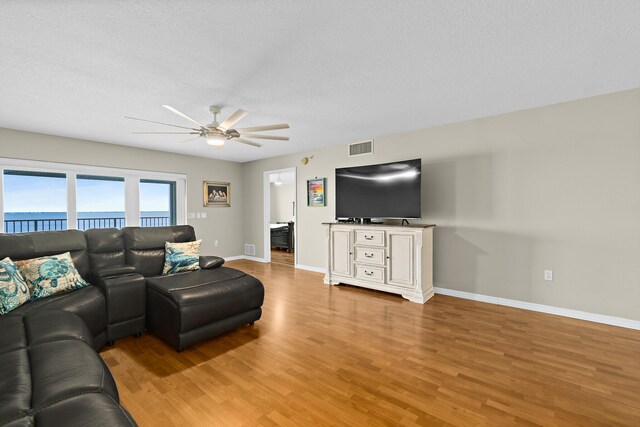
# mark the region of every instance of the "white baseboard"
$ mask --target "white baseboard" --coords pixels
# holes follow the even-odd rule
[[[309,266],[300,264],[295,264],[295,268],[298,269],[306,270],[314,272],[326,274],[326,270],[325,268]]]
[[[222,257],[226,260],[224,261],[243,260],[248,260],[262,263],[266,263],[266,261],[262,258],[245,255],[235,255],[237,256]]]
[[[640,330],[640,321],[612,316],[586,312],[558,307],[496,297],[436,287],[435,286],[434,290],[436,294],[444,295],[483,302],[545,313],[594,322],[637,330]]]

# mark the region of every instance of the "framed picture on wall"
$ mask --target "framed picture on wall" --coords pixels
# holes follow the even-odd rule
[[[313,207],[317,207],[326,206],[326,178],[317,178],[313,179],[307,180],[307,191],[308,195],[307,200],[307,205]]]
[[[211,182],[205,181],[203,184],[203,198],[205,207],[230,207],[230,183],[226,182]]]

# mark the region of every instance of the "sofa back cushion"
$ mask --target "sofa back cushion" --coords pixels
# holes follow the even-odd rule
[[[83,279],[90,280],[90,266],[85,235],[82,231],[74,230],[67,230],[63,231],[51,231],[35,232],[15,234],[0,234],[0,259],[8,257],[15,261],[35,258],[45,256],[58,255],[66,252],[70,252],[73,263]]]
[[[90,229],[85,232],[87,243],[89,259],[92,272],[94,272],[114,267],[126,265],[125,256],[123,231],[115,228],[105,228],[103,229]]]
[[[165,259],[165,242],[178,243],[195,241],[195,232],[192,226],[188,225],[182,225],[180,226],[158,227],[125,227],[123,230],[124,236],[125,256],[127,264],[135,267],[136,271],[146,277],[159,275],[162,273]]]

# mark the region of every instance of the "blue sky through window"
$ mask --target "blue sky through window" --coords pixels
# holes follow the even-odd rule
[[[30,212],[67,212],[66,178],[4,174],[4,209],[7,213]],[[77,181],[77,212],[121,212],[125,211],[124,181],[107,181],[92,179],[79,179]],[[170,212],[170,185],[155,183],[140,183],[140,208],[142,212],[155,211]]]

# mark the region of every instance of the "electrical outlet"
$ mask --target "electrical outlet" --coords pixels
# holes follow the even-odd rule
[[[553,271],[551,270],[544,270],[544,280],[547,281],[553,281]]]
[[[196,217],[195,213],[191,212],[189,212],[187,216],[189,220],[190,219],[194,219]]]
[[[216,238],[216,240],[214,240],[214,247],[218,247],[219,246],[219,242]]]

